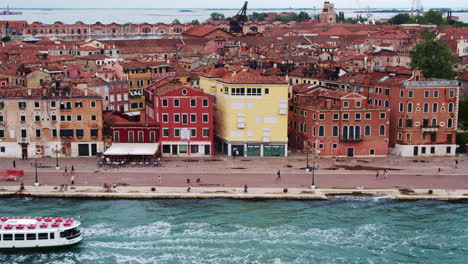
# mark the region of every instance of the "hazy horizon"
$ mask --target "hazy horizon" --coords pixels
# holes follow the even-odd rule
[[[123,9],[140,9],[178,9],[182,8],[203,9],[238,9],[243,5],[244,0],[233,1],[229,2],[221,2],[217,0],[200,0],[196,2],[184,0],[175,0],[171,1],[170,6],[162,6],[153,0],[134,0],[131,2],[124,0],[103,1],[89,0],[82,0],[75,2],[69,2],[64,4],[63,0],[12,0],[4,1],[0,1],[0,7],[6,7],[8,4],[11,8],[34,9],[41,9],[45,8],[52,9],[80,9],[87,8],[112,9],[116,8]],[[264,0],[249,0],[249,8],[254,9],[285,9],[289,8],[302,9],[322,8],[324,0],[290,0],[286,1]],[[411,8],[411,1],[405,0],[394,0],[389,5],[389,1],[379,0],[370,1],[364,0],[336,0],[331,2],[335,3],[335,8],[395,8],[399,9],[406,8]],[[461,0],[448,0],[443,2],[432,0],[420,0],[424,8],[468,8],[466,2]]]

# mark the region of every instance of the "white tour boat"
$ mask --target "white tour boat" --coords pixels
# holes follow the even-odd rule
[[[0,217],[0,250],[13,249],[29,249],[50,248],[70,246],[78,243],[83,239],[78,228],[80,226],[80,222],[70,218],[34,217]]]

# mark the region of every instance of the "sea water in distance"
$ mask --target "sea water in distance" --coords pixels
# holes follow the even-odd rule
[[[107,24],[115,22],[119,24],[134,23],[156,23],[160,22],[165,23],[170,23],[177,19],[182,23],[191,22],[193,19],[202,22],[209,18],[211,13],[216,12],[222,13],[227,17],[234,16],[238,11],[238,9],[205,9],[201,8],[189,9],[163,8],[116,8],[112,9],[98,8],[68,9],[53,8],[35,9],[13,9],[13,11],[21,11],[23,15],[0,16],[0,20],[25,20],[31,23],[37,21],[48,24],[60,21],[66,24],[72,24],[78,21],[89,24],[99,22]],[[317,15],[321,12],[321,8],[313,9],[309,8],[299,9],[252,9],[248,8],[248,14],[255,12],[296,12],[305,11],[311,16]],[[343,11],[346,17],[356,18],[359,15],[365,17],[369,14],[361,13],[354,13],[360,9],[337,9],[337,11]],[[371,19],[377,19],[390,18],[398,13],[376,13],[372,14]],[[468,22],[468,13],[454,13],[453,15],[459,17],[460,21]],[[362,8],[360,11],[366,10]]]
[[[397,202],[384,198],[347,198],[343,197],[325,201],[288,201],[284,200],[250,201],[218,199],[204,200],[94,200],[15,198],[0,199],[0,215],[17,216],[41,216],[74,217],[83,216],[82,223],[83,242],[75,247],[48,252],[32,253],[0,254],[0,263],[48,263],[217,263],[227,264],[236,263],[347,263],[426,263],[462,264],[468,262],[468,205],[464,203],[453,203],[429,201]]]

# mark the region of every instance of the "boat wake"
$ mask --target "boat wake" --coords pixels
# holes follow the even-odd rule
[[[387,195],[374,195],[370,196],[346,195],[330,195],[329,197],[328,195],[328,200],[335,201],[357,202],[377,202],[375,203],[382,202],[388,202],[393,200],[391,196]]]

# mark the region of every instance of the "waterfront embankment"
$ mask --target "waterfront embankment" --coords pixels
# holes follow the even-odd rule
[[[18,187],[14,186],[5,186],[0,188],[0,197],[13,197],[18,196],[33,197],[56,198],[74,198],[97,199],[202,199],[221,198],[234,199],[257,200],[283,199],[294,200],[326,200],[330,197],[340,195],[363,196],[385,196],[390,199],[399,200],[429,200],[452,201],[468,201],[468,190],[440,189],[366,189],[362,188],[352,189],[322,189],[300,188],[250,188],[245,193],[243,188],[223,187],[192,187],[189,193],[186,188],[180,187],[154,187],[150,186],[146,187],[118,187],[107,189],[95,186],[77,186],[69,188],[67,191],[61,191],[56,187],[51,186],[27,187],[23,192],[19,192]]]

